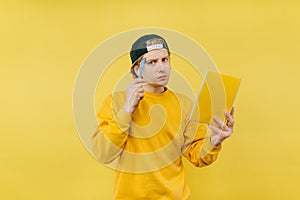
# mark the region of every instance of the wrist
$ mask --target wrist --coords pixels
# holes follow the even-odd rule
[[[125,104],[123,107],[123,110],[130,114],[131,114],[135,111],[134,110]]]
[[[220,135],[213,134],[212,136],[211,134],[210,141],[212,145],[217,147],[220,146],[223,141],[223,140]]]

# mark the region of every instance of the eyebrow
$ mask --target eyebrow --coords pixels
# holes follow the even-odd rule
[[[147,58],[147,63],[151,61],[156,61],[160,59],[169,58],[171,57],[169,56],[165,56],[160,58],[155,58],[151,59]]]

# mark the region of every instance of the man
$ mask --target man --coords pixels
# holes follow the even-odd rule
[[[170,74],[170,53],[166,41],[160,36],[153,34],[141,36],[131,47],[130,55],[132,63],[131,72],[134,79],[128,86],[126,91],[114,93],[107,98],[102,106],[98,115],[99,126],[92,137],[93,150],[96,157],[99,161],[106,164],[116,162],[116,177],[114,187],[114,199],[156,199],[184,200],[189,198],[190,192],[185,180],[182,159],[182,155],[197,167],[203,167],[209,165],[215,161],[221,148],[221,143],[233,133],[234,122],[233,118],[234,110],[229,113],[225,111],[226,125],[219,118],[214,119],[218,126],[208,125],[212,130],[212,135],[206,139],[206,134],[208,129],[207,125],[190,119],[190,114],[194,103],[184,95],[174,93],[166,87]]]

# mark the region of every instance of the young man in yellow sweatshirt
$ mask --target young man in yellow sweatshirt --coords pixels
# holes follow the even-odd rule
[[[107,97],[98,114],[99,125],[92,137],[93,150],[97,159],[104,164],[115,163],[116,175],[113,193],[114,199],[121,200],[133,200],[137,199],[158,200],[184,200],[188,199],[190,192],[184,177],[184,170],[182,162],[182,155],[197,167],[203,167],[209,165],[215,161],[221,148],[221,143],[233,133],[234,122],[233,118],[234,110],[229,113],[225,111],[226,124],[218,118],[214,118],[218,126],[203,124],[189,118],[193,107],[193,101],[183,95],[175,93],[166,87],[170,74],[170,53],[166,41],[160,35],[150,34],[141,37],[133,43],[130,53],[132,63],[131,72],[135,79],[129,84],[126,91],[114,93]],[[208,128],[212,129],[211,137],[206,137]]]

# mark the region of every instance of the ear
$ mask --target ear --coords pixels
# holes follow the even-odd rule
[[[140,66],[136,65],[132,68],[134,68],[134,71],[137,76],[138,76],[139,72],[139,67]]]

